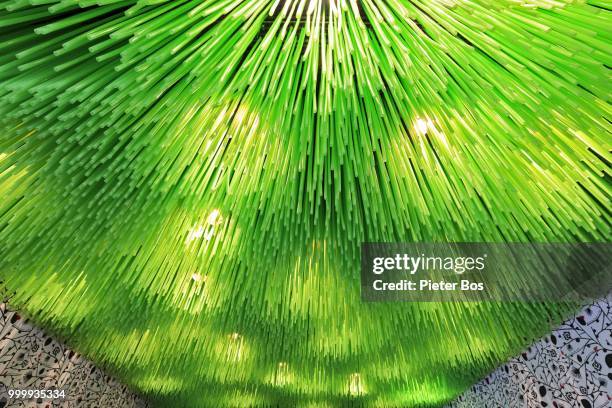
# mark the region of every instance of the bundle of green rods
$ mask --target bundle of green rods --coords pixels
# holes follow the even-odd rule
[[[443,405],[557,322],[569,311],[564,305],[483,302],[461,303],[361,303],[358,252],[361,242],[568,242],[607,241],[612,235],[610,208],[612,1],[603,0],[0,0],[0,278],[15,295],[13,300],[43,326],[161,407],[326,406],[435,407]]]

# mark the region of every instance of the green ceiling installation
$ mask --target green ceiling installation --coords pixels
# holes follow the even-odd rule
[[[0,0],[0,277],[16,295],[14,300],[42,325],[161,407],[327,406],[437,407],[452,399],[565,316],[565,306],[528,303],[363,303],[360,298],[360,242],[607,241],[612,235],[610,164],[611,129],[612,1],[601,0]]]

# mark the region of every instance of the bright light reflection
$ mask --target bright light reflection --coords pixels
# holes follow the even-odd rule
[[[433,123],[430,119],[426,119],[418,118],[416,121],[416,126],[415,124],[416,129],[419,133],[426,134],[429,130],[433,128]]]
[[[201,275],[197,273],[194,273],[191,278],[192,278],[193,281],[198,282],[205,281],[206,279],[206,277],[204,277]]]
[[[186,245],[194,241],[194,240],[203,238],[207,241],[210,241],[215,231],[215,227],[223,221],[219,209],[214,209],[208,216],[205,224],[195,225],[188,233],[186,240]]]
[[[220,211],[218,209],[214,209],[209,215],[207,219],[207,223],[210,225],[215,225],[220,215]]]
[[[350,375],[349,386],[349,393],[353,396],[361,395],[365,393],[362,382],[361,377],[359,373],[354,373]]]

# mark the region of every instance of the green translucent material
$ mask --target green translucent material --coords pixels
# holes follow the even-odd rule
[[[349,402],[371,406],[441,406],[560,319],[568,309],[562,305],[494,303],[363,304],[359,297],[359,246],[362,241],[598,241],[610,239],[610,126],[612,22],[610,1],[530,0],[123,0],[0,0],[0,275],[19,303],[43,325],[161,406],[336,406]]]

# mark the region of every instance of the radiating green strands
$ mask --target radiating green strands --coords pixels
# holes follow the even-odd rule
[[[567,311],[563,305],[494,303],[362,304],[359,298],[359,244],[363,241],[594,241],[610,239],[610,129],[611,3],[607,1],[413,0],[273,1],[194,0],[104,1],[10,0],[0,2],[0,277],[36,319],[161,406],[336,406],[351,402],[368,406],[440,406],[537,336]]]

